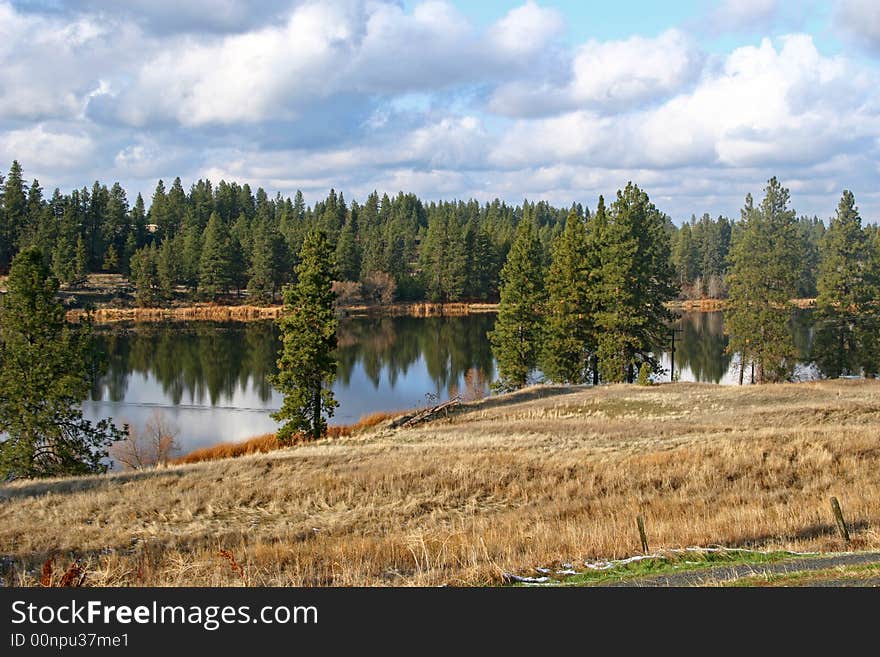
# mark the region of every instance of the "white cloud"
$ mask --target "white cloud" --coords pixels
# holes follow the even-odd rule
[[[292,194],[299,187],[312,202],[334,187],[361,199],[370,191],[414,191],[428,198],[544,198],[565,206],[575,199],[593,206],[599,192],[608,195],[631,179],[644,186],[661,208],[681,217],[704,211],[735,213],[746,191],[756,193],[771,174],[791,183],[799,210],[829,214],[842,187],[853,187],[866,218],[879,213],[880,102],[877,65],[867,59],[825,55],[807,33],[766,40],[708,56],[684,27],[654,35],[572,43],[562,38],[565,23],[560,13],[531,1],[513,8],[483,29],[448,2],[428,1],[411,6],[379,0],[223,0],[200,20],[207,4],[134,1],[72,0],[43,11],[44,3],[15,4],[0,0],[0,161],[17,158],[50,189],[118,179],[149,196],[157,179],[226,178]],[[726,41],[747,30],[769,31],[789,22],[787,3],[755,2],[722,6]],[[850,25],[864,44],[880,43],[880,20],[874,3],[845,0],[836,15],[837,26]],[[706,15],[694,18],[705,29]]]
[[[685,34],[678,30],[669,30],[654,38],[636,36],[624,40],[600,42],[593,40],[579,47],[571,60],[569,77],[558,84],[538,84],[533,80],[526,79],[501,86],[492,98],[490,105],[494,111],[507,116],[532,116],[581,108],[612,112],[626,111],[647,103],[659,101],[681,91],[699,76],[704,56]]]
[[[853,37],[862,45],[872,50],[880,52],[880,5],[874,0],[840,0],[836,10],[835,22],[844,32]]]
[[[167,119],[188,126],[255,122],[299,117],[304,107],[337,94],[357,93],[366,97],[428,91],[433,93],[458,86],[494,83],[494,79],[506,79],[533,65],[536,56],[563,27],[558,13],[528,3],[510,12],[482,35],[450,4],[433,0],[417,5],[410,14],[394,3],[336,0],[328,2],[305,2],[297,5],[283,22],[245,33],[220,36],[175,38],[163,46],[155,56],[147,59],[136,73],[134,84],[119,96],[118,117],[130,124],[140,126]]]
[[[794,35],[781,39],[779,49],[766,39],[757,47],[741,47],[730,54],[719,73],[707,74],[692,91],[675,96],[659,106],[639,112],[608,117],[584,110],[537,121],[520,120],[501,140],[491,159],[494,164],[562,161],[588,163],[602,166],[655,167],[663,168],[699,164],[716,164],[731,167],[796,164],[821,160],[854,143],[880,134],[880,108],[874,99],[876,76],[860,72],[847,59],[822,57],[809,35]]]
[[[766,27],[770,23],[777,17],[780,11],[780,5],[779,0],[724,0],[715,10],[710,13],[709,21],[711,26],[718,31],[741,31]]]
[[[89,135],[79,132],[69,132],[53,130],[41,124],[32,127],[13,130],[0,134],[0,161],[10,162],[15,158],[31,170],[42,172],[58,170],[73,170],[86,164],[95,151],[95,146]]]
[[[489,36],[499,50],[522,55],[526,55],[534,53],[545,47],[548,41],[561,33],[564,29],[563,17],[555,10],[540,7],[530,0],[525,4],[512,10],[497,22],[489,32]]]

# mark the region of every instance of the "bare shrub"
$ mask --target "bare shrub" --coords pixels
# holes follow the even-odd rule
[[[488,385],[488,381],[484,372],[477,368],[469,368],[465,373],[463,378],[464,387],[460,390],[457,384],[451,385],[449,391],[450,397],[459,397],[462,402],[467,402],[478,401],[485,398]]]
[[[359,283],[351,281],[334,281],[331,288],[336,295],[336,306],[341,307],[356,305],[362,303],[361,286]]]
[[[722,276],[713,275],[709,277],[707,287],[707,292],[706,296],[713,299],[726,298],[727,294],[727,285]]]
[[[127,469],[140,469],[151,466],[167,464],[180,449],[176,439],[179,434],[179,428],[164,415],[163,411],[155,410],[145,424],[143,431],[139,431],[136,427],[129,426],[129,435],[127,439],[114,443],[110,449],[110,456]]]
[[[392,303],[395,299],[397,290],[397,286],[395,280],[390,274],[380,271],[376,271],[368,275],[363,283],[363,290],[366,300],[372,303],[386,305]]]

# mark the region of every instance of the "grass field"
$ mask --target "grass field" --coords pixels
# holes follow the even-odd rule
[[[742,388],[695,384],[564,389],[540,387],[470,405],[454,417],[408,430],[368,429],[346,437],[236,458],[98,477],[15,483],[0,487],[0,555],[8,582],[36,584],[44,561],[54,553],[58,569],[78,558],[91,585],[473,585],[502,583],[505,573],[534,573],[536,568],[628,557],[642,552],[634,517],[644,515],[651,551],[717,545],[765,550],[827,551],[880,549],[880,383],[873,381],[829,381]],[[839,497],[853,537],[848,546],[837,536],[829,505],[831,495]]]

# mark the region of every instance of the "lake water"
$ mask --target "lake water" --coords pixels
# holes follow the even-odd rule
[[[154,323],[98,329],[98,342],[107,359],[106,373],[96,383],[84,410],[88,418],[112,417],[116,423],[142,427],[157,410],[178,427],[182,453],[221,442],[237,441],[275,430],[276,424],[268,415],[280,407],[281,397],[265,380],[274,371],[280,339],[273,322],[233,323]],[[497,373],[486,335],[496,321],[494,313],[459,317],[435,318],[352,318],[341,321],[339,335],[339,368],[334,390],[340,405],[331,423],[348,424],[371,412],[409,409],[459,394],[469,398],[485,394]],[[726,353],[722,313],[686,313],[677,321],[675,368],[680,380],[729,384],[738,382],[736,359]],[[796,344],[806,354],[811,336],[808,320],[793,321]],[[809,368],[800,368],[799,375],[804,379],[815,375]],[[663,366],[670,368],[669,352],[662,354]]]

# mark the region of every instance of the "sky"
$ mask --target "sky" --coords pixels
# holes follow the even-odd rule
[[[564,207],[576,201],[593,208],[599,193],[609,197],[632,180],[677,222],[705,212],[737,218],[747,192],[758,198],[771,175],[791,189],[793,206],[799,213],[830,218],[843,189],[852,189],[865,221],[880,220],[880,3],[875,0],[749,0],[656,2],[369,0],[0,0],[0,170],[18,158],[28,180],[37,178],[46,191],[121,181],[132,201],[139,191],[148,203],[158,180],[180,176],[186,188],[200,178],[233,180],[287,196],[299,189],[311,204],[334,189],[361,201],[371,192],[413,192],[426,199],[545,200]]]

